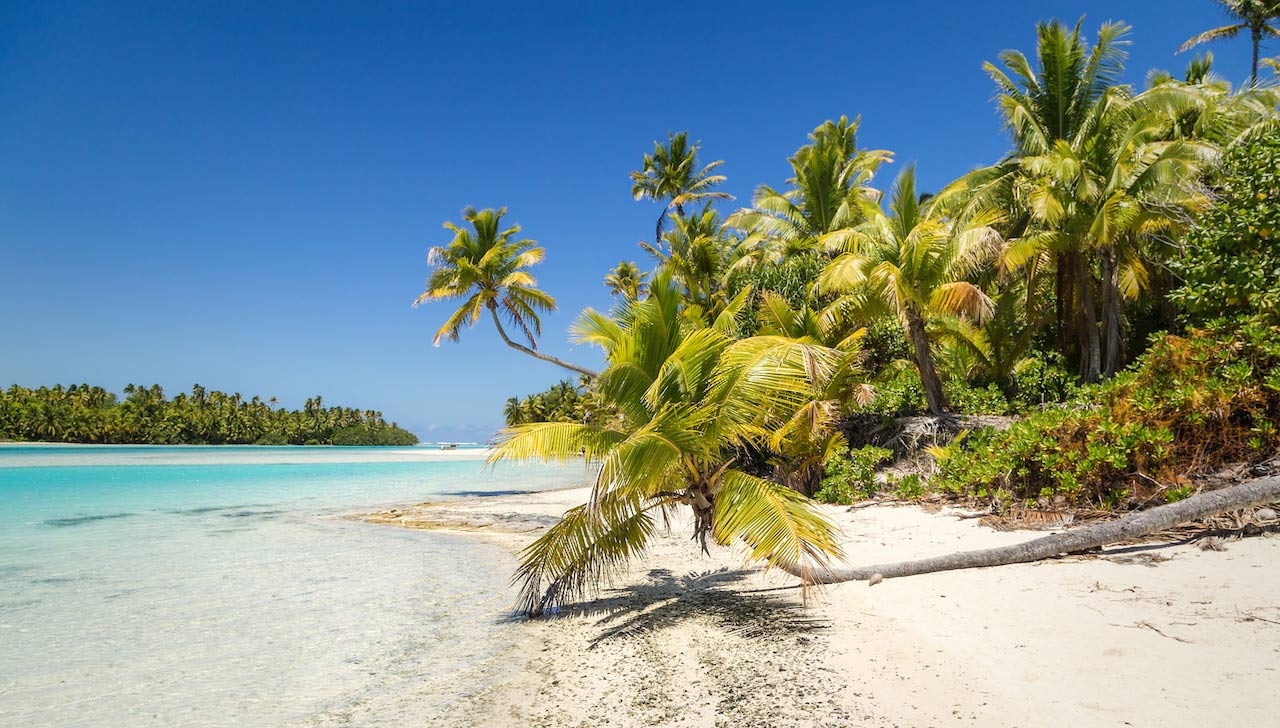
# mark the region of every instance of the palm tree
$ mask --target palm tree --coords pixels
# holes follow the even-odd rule
[[[851,363],[842,370],[839,378],[814,378],[811,401],[786,423],[774,430],[768,445],[777,454],[773,461],[773,479],[811,496],[820,486],[826,462],[838,451],[849,446],[839,426],[846,407],[851,403],[867,405],[875,398],[871,385],[852,379],[853,363],[862,359],[860,343],[867,329],[860,327],[850,332],[847,320],[824,316],[807,305],[792,309],[785,297],[771,291],[763,291],[758,313],[759,335],[786,337],[801,343],[822,346],[843,352]]]
[[[878,199],[879,193],[869,186],[879,165],[892,160],[892,153],[881,150],[858,150],[856,143],[857,117],[851,122],[843,115],[838,122],[828,121],[809,134],[810,143],[802,147],[788,160],[794,174],[787,180],[792,188],[782,193],[766,185],[760,186],[753,196],[752,207],[739,210],[727,219],[725,226],[747,232],[743,247],[756,246],[756,250],[742,257],[737,265],[744,266],[766,262],[777,263],[789,257],[816,250],[819,237],[827,233],[850,227],[859,222],[863,201]]]
[[[550,312],[556,309],[555,299],[536,287],[536,279],[526,270],[543,259],[545,251],[532,240],[514,238],[522,230],[518,224],[504,230],[499,226],[507,208],[476,210],[468,206],[463,212],[463,218],[472,227],[470,231],[447,221],[443,226],[455,234],[447,245],[431,247],[427,260],[433,268],[428,279],[425,292],[416,299],[415,306],[429,301],[465,298],[464,303],[446,321],[432,340],[436,347],[445,336],[456,342],[463,326],[472,327],[486,310],[490,314],[500,336],[508,346],[521,352],[589,377],[597,376],[595,372],[538,351],[537,336],[541,334],[540,312]],[[504,318],[517,328],[528,341],[528,346],[512,341],[502,324]]]
[[[656,517],[687,505],[693,512],[696,536],[706,549],[708,537],[719,544],[744,541],[753,557],[813,578],[839,550],[833,527],[808,499],[793,490],[737,468],[731,451],[744,446],[767,447],[768,434],[783,427],[812,401],[813,388],[840,379],[849,359],[842,352],[781,337],[757,337],[735,341],[717,327],[693,326],[682,313],[680,293],[666,274],[657,276],[646,299],[627,303],[616,319],[588,309],[574,326],[576,340],[603,346],[609,366],[594,383],[599,396],[616,410],[616,416],[602,422],[528,424],[502,430],[492,460],[533,458],[564,461],[586,456],[601,463],[590,501],[567,512],[562,520],[523,552],[518,577],[523,583],[521,610],[532,615],[581,595],[622,565],[642,554],[660,523]]]
[[[948,408],[933,358],[927,327],[928,318],[939,314],[966,315],[979,320],[991,311],[991,301],[979,287],[966,280],[994,257],[1000,238],[992,226],[1001,221],[1001,214],[990,210],[968,216],[964,223],[945,217],[936,197],[922,204],[916,193],[914,167],[907,167],[896,179],[890,193],[891,216],[878,205],[864,204],[866,221],[853,228],[824,235],[824,244],[834,244],[844,251],[825,268],[819,279],[820,290],[841,295],[827,310],[823,316],[839,316],[886,307],[900,318],[911,346],[930,412],[941,416]]]
[[[507,399],[504,405],[503,412],[506,425],[511,426],[523,424],[525,420],[525,416],[523,408],[519,399],[512,397]]]
[[[620,297],[625,300],[637,300],[645,294],[647,273],[641,272],[635,262],[622,261],[609,272],[604,279],[605,286],[610,289],[612,295]]]
[[[697,157],[701,142],[689,143],[686,131],[670,133],[666,147],[655,140],[653,154],[644,155],[642,169],[629,173],[633,181],[632,194],[637,201],[646,198],[665,203],[656,225],[654,246],[660,246],[666,217],[671,208],[675,208],[679,217],[684,215],[683,206],[691,202],[714,199],[733,199],[731,195],[711,189],[726,180],[726,176],[710,173],[722,164],[724,160],[716,160],[699,169]]]
[[[1256,85],[1259,62],[1259,52],[1261,43],[1264,38],[1280,38],[1280,26],[1274,22],[1280,20],[1280,0],[1216,0],[1229,18],[1237,22],[1205,31],[1189,39],[1178,49],[1179,53],[1199,45],[1213,41],[1233,38],[1245,29],[1249,30],[1252,47],[1252,55],[1250,85]]]
[[[707,202],[700,211],[687,216],[679,216],[673,229],[664,234],[665,250],[640,243],[658,262],[661,269],[669,272],[673,280],[680,285],[687,304],[695,307],[713,319],[726,301],[721,281],[729,265],[730,244],[725,235],[719,214]]]

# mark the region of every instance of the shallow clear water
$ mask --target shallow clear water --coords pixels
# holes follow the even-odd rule
[[[337,721],[354,706],[388,703],[387,695],[411,695],[413,712],[425,718],[449,702],[488,685],[501,670],[510,637],[501,622],[511,602],[507,582],[513,565],[511,556],[480,540],[351,522],[341,515],[381,505],[489,493],[562,487],[586,480],[582,467],[506,466],[485,472],[480,454],[418,449],[118,447],[0,447],[0,726],[257,725]],[[406,718],[401,704],[384,720],[364,709],[361,719],[393,725]]]

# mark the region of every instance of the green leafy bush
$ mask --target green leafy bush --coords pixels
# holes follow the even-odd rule
[[[892,457],[894,452],[884,448],[868,446],[854,450],[842,451],[827,460],[824,466],[825,476],[822,481],[821,486],[814,496],[820,502],[846,505],[872,497],[878,492],[879,488],[875,478],[877,467]]]
[[[923,480],[918,474],[909,474],[896,479],[891,479],[890,483],[893,487],[893,493],[898,498],[906,500],[915,500],[924,496],[926,491]]]
[[[964,447],[941,462],[935,487],[967,496],[989,499],[998,504],[1060,497],[1071,503],[1114,507],[1132,499],[1147,499],[1165,490],[1184,486],[1184,478],[1199,470],[1256,458],[1280,448],[1280,328],[1251,324],[1235,330],[1193,331],[1188,337],[1166,336],[1158,339],[1135,366],[1109,382],[1083,389],[1075,402],[1034,413],[1003,432],[983,431],[971,434]]]
[[[1020,412],[1041,407],[1045,405],[1068,401],[1076,395],[1079,389],[1076,376],[1067,370],[1061,359],[1061,355],[1054,352],[1043,352],[1024,360],[1015,369],[1013,374],[1014,392],[1010,399],[1010,406],[1013,411]]]
[[[1171,268],[1183,281],[1182,286],[1170,294],[1170,299],[1181,306],[1190,322],[1201,323],[1221,317],[1262,315],[1272,323],[1280,322],[1280,137],[1271,134],[1249,144],[1232,147],[1223,158],[1223,183],[1214,192],[1215,204],[1197,219],[1186,238],[1186,254],[1171,262]]]

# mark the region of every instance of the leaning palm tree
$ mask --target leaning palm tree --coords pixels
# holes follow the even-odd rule
[[[922,205],[916,193],[914,167],[907,167],[896,179],[890,193],[890,215],[878,205],[865,205],[866,223],[824,236],[824,245],[836,246],[843,252],[825,268],[819,279],[819,290],[840,295],[823,315],[837,317],[886,307],[898,316],[907,334],[931,414],[942,415],[948,407],[934,363],[927,327],[929,317],[939,314],[965,315],[980,320],[991,311],[991,301],[979,287],[966,280],[994,258],[1000,238],[992,226],[1002,221],[1001,214],[993,209],[970,215],[961,223],[945,216],[935,197]]]
[[[641,272],[635,262],[622,261],[607,274],[604,280],[605,286],[610,290],[611,294],[626,300],[637,300],[645,294],[647,287],[645,280],[649,273]]]
[[[541,332],[539,313],[555,311],[555,298],[536,287],[536,279],[526,270],[543,259],[545,252],[534,240],[515,238],[522,228],[518,225],[501,230],[501,219],[507,208],[480,210],[468,207],[463,212],[463,219],[472,226],[469,230],[447,221],[443,226],[455,234],[447,245],[431,247],[427,261],[433,266],[424,291],[416,300],[414,305],[440,300],[465,299],[463,303],[446,321],[436,333],[432,343],[437,346],[444,337],[456,342],[464,325],[471,328],[486,311],[490,314],[500,336],[508,346],[529,355],[589,377],[595,376],[596,372],[567,362],[538,350],[537,337]],[[527,346],[512,340],[503,325],[504,319],[513,325],[528,342]]]
[[[656,225],[654,246],[660,246],[667,215],[673,207],[679,216],[684,215],[684,205],[697,201],[716,199],[734,199],[729,194],[711,189],[726,180],[725,176],[711,173],[724,162],[717,160],[699,168],[697,157],[701,142],[689,143],[687,132],[670,133],[667,146],[655,141],[653,154],[644,155],[642,169],[629,173],[633,181],[632,194],[637,201],[646,198],[665,203]]]
[[[1228,17],[1235,22],[1205,31],[1187,40],[1177,51],[1182,52],[1199,45],[1213,41],[1233,38],[1245,30],[1249,30],[1252,47],[1252,57],[1250,83],[1256,86],[1260,46],[1264,38],[1280,38],[1280,0],[1216,0]]]
[[[614,319],[588,309],[574,327],[576,340],[603,346],[609,366],[595,381],[595,391],[616,413],[601,422],[531,424],[503,429],[491,461],[529,458],[564,461],[584,456],[601,464],[589,502],[573,509],[523,552],[518,577],[523,585],[520,609],[531,616],[581,596],[642,553],[665,517],[686,506],[692,510],[696,536],[706,550],[709,539],[723,545],[742,541],[752,557],[812,579],[839,550],[832,524],[801,493],[738,468],[733,452],[742,448],[767,448],[770,434],[788,426],[813,401],[815,387],[825,391],[847,377],[849,359],[843,352],[782,337],[757,337],[735,341],[724,331],[734,324],[726,319],[708,327],[683,314],[679,291],[666,274],[658,275],[646,300],[628,302]]]

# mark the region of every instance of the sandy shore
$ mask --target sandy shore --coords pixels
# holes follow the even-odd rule
[[[676,524],[644,561],[597,598],[547,620],[513,623],[522,645],[499,685],[471,698],[438,720],[441,725],[619,726],[1129,726],[1280,725],[1280,537],[1228,541],[1225,551],[1203,551],[1193,546],[1149,546],[1111,549],[1100,556],[888,580],[872,588],[857,582],[823,588],[803,604],[794,579],[744,563],[741,554],[724,548],[705,558],[690,540],[688,524]],[[857,563],[876,563],[1029,540],[1042,532],[996,532],[969,521],[910,507],[831,508],[843,529],[847,554]],[[370,518],[405,526],[469,531],[518,550],[565,509],[586,499],[585,488],[410,507]]]

